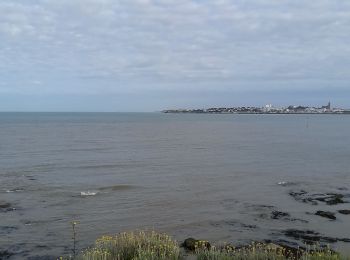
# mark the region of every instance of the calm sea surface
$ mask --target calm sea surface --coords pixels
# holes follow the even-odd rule
[[[295,241],[283,235],[283,231],[290,228],[316,231],[323,235],[333,237],[350,238],[350,216],[337,214],[337,220],[332,221],[312,214],[318,210],[327,210],[335,212],[340,209],[350,209],[350,203],[331,206],[324,204],[312,205],[295,200],[288,192],[304,190],[311,193],[339,192],[350,200],[350,116],[342,115],[227,115],[139,113],[0,113],[0,203],[11,203],[16,210],[0,211],[0,250],[7,250],[16,254],[12,259],[23,259],[33,256],[57,256],[70,253],[72,236],[70,222],[75,219],[81,223],[77,226],[79,249],[88,246],[100,235],[145,228],[167,232],[180,241],[190,236],[220,242],[244,243],[248,241],[265,239]],[[270,215],[273,210],[290,213],[290,219],[271,219]],[[350,243],[334,243],[333,248],[350,253]]]

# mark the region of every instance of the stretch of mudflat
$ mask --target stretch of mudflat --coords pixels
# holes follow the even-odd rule
[[[316,238],[342,252],[350,253],[350,215],[342,214],[337,210],[350,210],[350,134],[350,116],[344,115],[234,115],[135,113],[0,113],[0,250],[13,253],[13,259],[34,256],[56,256],[70,253],[72,236],[70,222],[74,220],[79,221],[77,238],[79,249],[91,245],[97,236],[136,229],[153,229],[170,234],[180,241],[191,236],[217,242],[245,243],[252,240],[259,241],[266,239],[292,244],[303,244],[302,232],[298,239],[296,231],[312,231]],[[314,214],[318,211],[327,211],[335,213],[336,220]],[[339,194],[343,203],[329,203],[329,194]]]

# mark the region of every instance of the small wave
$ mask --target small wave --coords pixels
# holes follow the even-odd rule
[[[79,193],[81,194],[79,195],[84,196],[95,196],[98,192],[87,191],[83,191]]]
[[[281,181],[277,183],[277,185],[284,186],[291,186],[299,184],[295,182]]]
[[[99,188],[99,190],[104,191],[114,191],[125,190],[133,188],[135,186],[130,185],[122,184],[121,185],[117,185],[105,187]]]
[[[19,192],[23,191],[23,189],[9,189],[5,190],[6,193],[10,193]]]

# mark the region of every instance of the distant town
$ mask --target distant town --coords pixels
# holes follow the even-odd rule
[[[240,107],[215,107],[204,109],[171,109],[161,111],[164,113],[197,113],[220,114],[350,114],[350,109],[336,108],[331,107],[330,101],[327,105],[319,107],[299,106],[293,106],[293,105],[286,107],[276,107],[271,104],[266,105],[262,107],[253,107],[249,106],[245,107],[246,106]]]

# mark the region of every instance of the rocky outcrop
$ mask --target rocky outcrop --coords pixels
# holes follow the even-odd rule
[[[309,244],[313,244],[321,242],[328,243],[335,243],[339,241],[341,242],[345,242],[349,243],[350,239],[348,238],[336,238],[324,236],[317,232],[309,230],[288,229],[283,232],[284,235],[288,237],[293,238],[297,240],[302,240],[304,243]]]
[[[318,205],[320,201],[321,202],[325,203],[328,205],[335,205],[345,203],[347,202],[344,199],[345,196],[343,194],[333,193],[321,193],[311,194],[306,191],[302,190],[298,191],[293,191],[289,192],[289,195],[293,197],[295,200],[313,205]]]
[[[188,238],[182,243],[182,247],[187,250],[191,251],[195,251],[198,248],[203,248],[210,249],[211,247],[210,243],[207,241],[203,240],[199,240],[192,238]]]
[[[290,214],[285,212],[277,211],[272,211],[271,214],[271,219],[275,219],[288,218],[288,219],[290,218]]]
[[[350,215],[350,210],[338,210],[339,213],[345,215]]]
[[[12,205],[12,204],[5,202],[0,202],[0,212],[6,212],[15,210],[15,209]]]
[[[314,214],[325,218],[327,218],[331,220],[336,220],[336,218],[335,213],[334,213],[327,211],[318,211]]]

